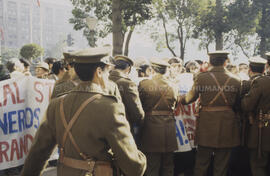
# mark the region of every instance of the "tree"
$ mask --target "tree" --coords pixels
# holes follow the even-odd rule
[[[207,46],[211,43],[215,42],[216,46],[216,50],[222,50],[224,46],[224,34],[225,34],[231,31],[232,27],[230,22],[228,18],[229,13],[226,2],[228,2],[229,1],[221,0],[211,0],[207,1],[203,1],[199,4],[201,5],[195,22],[196,28],[195,28],[193,37],[196,38],[200,39],[201,36],[206,36],[207,40],[206,46]]]
[[[164,31],[164,35],[160,35],[160,33],[156,33],[154,37],[152,34],[152,38],[160,41],[163,40],[166,46],[172,54],[174,56],[176,56],[180,53],[179,55],[181,59],[184,59],[185,55],[186,44],[188,40],[191,36],[194,25],[193,25],[197,9],[199,4],[197,0],[155,0],[154,3],[157,14],[156,19],[161,22],[161,26],[163,27]],[[179,48],[179,52],[178,53],[175,49],[178,44]],[[160,36],[162,39],[160,40]]]
[[[270,15],[269,17],[270,11],[270,1],[266,0],[253,0],[253,8],[257,15],[258,24],[256,27],[256,32],[258,35],[260,39],[259,50],[259,54],[263,56],[265,56],[265,53],[270,50],[270,29],[269,31],[270,25]]]
[[[7,48],[3,48],[2,50],[2,54],[1,58],[3,63],[5,64],[8,60],[15,57],[16,59],[19,55],[19,50],[15,49]]]
[[[39,45],[35,44],[27,44],[23,46],[20,50],[20,55],[26,59],[32,62],[32,60],[38,58],[38,57],[43,55],[44,52],[43,47],[42,49]]]
[[[74,17],[70,19],[70,23],[74,24],[74,30],[83,30],[85,35],[89,42],[90,45],[90,40],[98,41],[96,40],[100,37],[103,38],[112,32],[116,35],[114,32],[118,31],[117,38],[115,35],[114,48],[114,54],[123,54],[123,50],[125,55],[128,55],[128,48],[132,34],[136,26],[142,24],[147,20],[148,20],[152,17],[150,5],[152,0],[103,0],[95,1],[87,0],[85,1],[72,1],[74,8],[72,12],[73,16]],[[89,30],[85,22],[85,18],[92,12],[94,13],[98,20],[98,30],[95,30],[93,34],[89,37]]]

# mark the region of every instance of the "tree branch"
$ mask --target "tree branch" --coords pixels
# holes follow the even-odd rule
[[[168,38],[168,34],[167,30],[164,16],[162,15],[163,28],[164,28],[165,33],[166,45],[167,47],[173,55],[174,56],[176,57],[176,55],[172,48],[170,47]]]
[[[129,50],[129,46],[130,40],[134,30],[135,26],[131,26],[129,31],[128,34],[127,38],[126,39],[124,53],[125,56],[128,56]]]

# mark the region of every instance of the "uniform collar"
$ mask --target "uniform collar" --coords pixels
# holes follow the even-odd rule
[[[123,78],[129,79],[127,76],[120,71],[118,70],[112,70],[110,74],[112,76]]]
[[[252,80],[257,77],[263,75],[260,73],[256,73],[249,78]]]
[[[107,94],[107,91],[105,90],[99,85],[90,81],[82,81],[81,83],[72,90],[72,92],[87,92],[92,93]]]
[[[222,66],[216,66],[212,67],[209,71],[212,72],[225,72],[225,68]]]

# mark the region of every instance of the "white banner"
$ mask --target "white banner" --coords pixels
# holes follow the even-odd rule
[[[0,82],[0,151],[0,170],[18,166],[22,165],[31,146],[34,135],[40,124],[44,115],[50,100],[49,99],[53,89],[54,81],[50,80],[37,79],[37,78],[30,76],[15,79],[11,79]]]
[[[187,105],[183,105],[179,103],[177,108],[176,109],[175,117],[176,121],[176,131],[178,146],[178,150],[174,152],[183,152],[188,151],[192,150],[190,149],[195,147],[194,144],[194,140],[196,125],[196,118],[195,116],[196,104],[194,101],[194,103]],[[183,95],[187,93],[192,87],[193,83],[193,75],[189,73],[184,73],[186,74],[181,74],[179,77],[179,86],[180,94]]]

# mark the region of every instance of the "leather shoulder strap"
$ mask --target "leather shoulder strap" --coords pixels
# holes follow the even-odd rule
[[[224,101],[226,104],[227,105],[228,105],[228,101],[223,91],[225,87],[226,87],[229,82],[231,78],[230,76],[225,82],[223,86],[224,87],[221,87],[214,74],[210,72],[209,72],[211,77],[213,78],[215,82],[218,87],[219,92],[218,92],[214,98],[210,101],[209,105],[212,105],[217,99],[220,95],[222,96]]]
[[[87,105],[92,102],[96,99],[101,97],[103,95],[97,94],[84,101],[82,104],[76,112],[69,122],[70,123],[67,123],[64,112],[64,108],[63,104],[64,102],[64,98],[61,99],[60,108],[60,113],[61,119],[63,123],[65,130],[62,140],[61,146],[63,150],[67,137],[68,134],[71,141],[76,150],[80,155],[83,159],[87,159],[87,156],[82,153],[79,147],[75,141],[73,136],[70,131],[72,127],[78,118],[80,114]]]

